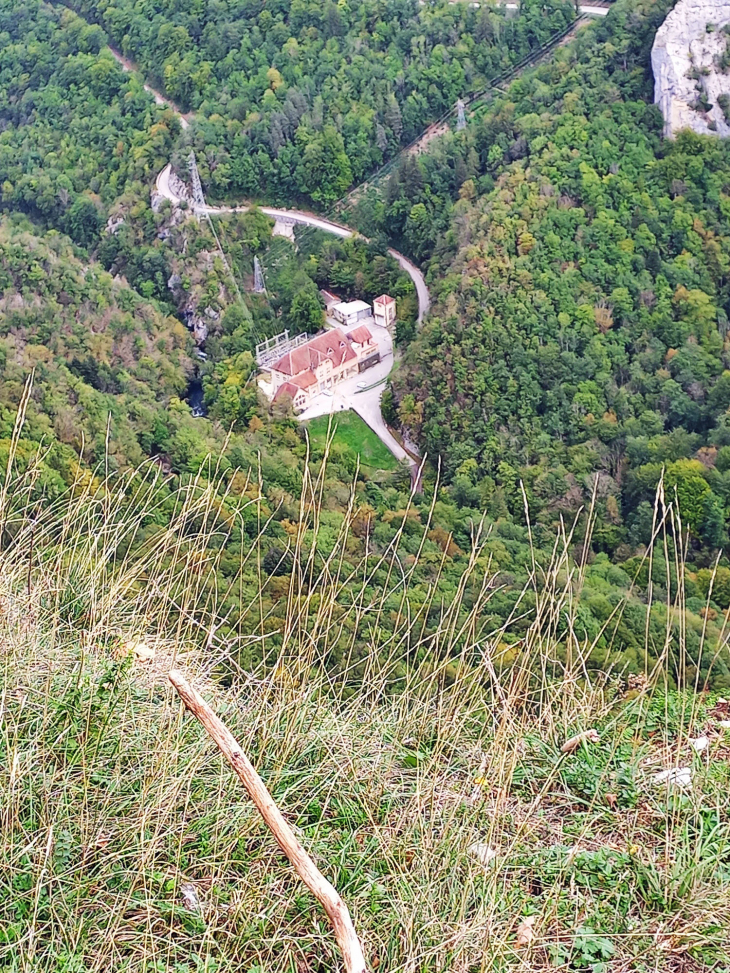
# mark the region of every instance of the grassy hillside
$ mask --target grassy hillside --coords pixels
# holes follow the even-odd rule
[[[332,439],[332,448],[336,456],[339,445],[343,446],[357,455],[366,472],[370,475],[379,471],[396,471],[399,467],[398,461],[361,418],[349,409],[332,417],[326,416],[316,418],[307,423],[307,431],[311,442],[321,449],[328,442],[328,434]]]
[[[377,442],[344,416],[330,446],[322,426],[266,412],[253,383],[253,334],[320,320],[318,285],[361,296],[389,290],[414,311],[382,243],[270,242],[270,222],[256,212],[217,223],[241,281],[261,256],[271,297],[253,302],[254,325],[226,295],[227,275],[207,230],[148,204],[149,181],[180,135],[176,121],[103,51],[104,34],[63,9],[0,0],[0,169],[4,204],[34,216],[3,219],[0,236],[0,969],[13,973],[328,973],[340,968],[330,931],[214,750],[166,685],[172,662],[193,678],[236,733],[307,847],[350,904],[372,970],[425,973],[556,969],[574,973],[730,971],[730,736],[728,728],[730,566],[717,556],[730,489],[728,286],[727,162],[717,143],[685,141],[662,157],[645,68],[652,26],[666,5],[621,0],[609,18],[510,89],[476,125],[401,170],[383,199],[362,202],[374,235],[387,224],[419,258],[433,258],[435,313],[410,350],[387,407],[444,458],[445,484],[431,472],[419,497]],[[466,5],[364,2],[274,6],[102,4],[78,4],[202,117],[188,133],[212,191],[331,200],[348,178],[377,164],[469,85],[518,58],[570,15],[569,4],[526,1],[517,17]],[[189,336],[171,310],[203,314],[211,322],[204,367],[191,361]],[[194,366],[201,370],[209,417],[195,421],[180,398]],[[594,737],[563,755],[564,741],[591,728]],[[688,787],[656,778],[680,769]]]
[[[188,487],[174,495],[176,514],[168,529],[150,538],[145,560],[125,558],[124,549],[139,525],[124,514],[114,483],[81,484],[32,521],[22,503],[30,481],[25,475],[0,490],[0,511],[14,533],[0,554],[0,637],[2,641],[2,731],[0,735],[0,968],[15,971],[198,971],[270,973],[340,969],[324,916],[295,878],[213,746],[177,702],[164,676],[173,661],[194,678],[243,744],[302,839],[352,908],[373,971],[563,970],[584,972],[730,969],[728,881],[730,877],[730,738],[727,705],[708,695],[666,692],[670,654],[685,650],[669,633],[654,670],[626,681],[619,672],[590,676],[578,645],[565,659],[556,642],[556,616],[575,619],[577,576],[558,555],[548,568],[512,667],[503,667],[505,629],[490,635],[479,629],[480,605],[434,605],[441,633],[404,672],[397,644],[388,655],[369,655],[355,695],[342,675],[327,674],[328,630],[339,624],[337,565],[349,539],[343,534],[326,564],[308,566],[308,582],[280,620],[285,637],[267,669],[234,665],[258,633],[221,633],[212,602],[200,597],[214,519],[215,493]],[[362,586],[357,627],[372,631],[377,622],[378,598]],[[689,768],[692,788],[679,789],[653,779],[664,769]],[[398,598],[401,580],[398,551],[390,559],[386,598]],[[560,754],[568,736],[596,728],[601,739]],[[304,601],[318,621],[311,634],[299,622]],[[240,559],[256,558],[261,540],[246,545]],[[704,734],[709,746],[699,754],[690,742]]]

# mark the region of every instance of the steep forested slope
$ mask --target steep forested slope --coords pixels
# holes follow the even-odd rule
[[[237,193],[289,202],[301,195],[321,204],[335,199],[467,93],[525,55],[574,18],[572,6],[567,0],[526,0],[518,14],[492,8],[474,9],[468,3],[421,5],[415,0],[355,0],[349,3],[275,0],[191,5],[181,0],[166,4],[163,11],[153,2],[73,0],[72,7],[103,26],[113,40],[184,107],[195,109],[199,117],[192,133],[204,177],[214,193]]]
[[[485,504],[492,514],[522,511],[521,479],[534,513],[547,522],[580,508],[596,490],[602,519],[596,543],[610,551],[649,540],[653,494],[666,462],[668,497],[677,488],[684,520],[697,542],[709,548],[722,544],[730,505],[730,430],[725,412],[730,404],[729,278],[730,256],[730,147],[723,141],[686,135],[674,143],[661,142],[661,118],[652,103],[647,59],[653,31],[667,4],[620,2],[604,24],[586,29],[577,42],[513,84],[506,96],[497,98],[466,133],[454,135],[424,160],[409,160],[386,187],[381,201],[370,198],[360,205],[362,219],[390,225],[405,246],[422,259],[434,253],[431,276],[439,296],[437,311],[412,345],[395,383],[395,409],[466,497]]]
[[[18,219],[5,221],[0,228],[0,406],[2,410],[2,438],[8,439],[27,378],[33,373],[33,389],[27,412],[26,437],[54,446],[56,469],[66,478],[77,459],[92,466],[103,460],[106,451],[111,468],[138,464],[150,453],[158,451],[185,419],[188,407],[179,405],[194,365],[188,355],[193,340],[179,321],[164,314],[98,265],[81,262],[69,242],[54,231],[40,237],[31,225]]]
[[[88,260],[55,230],[41,236],[25,219],[5,220],[0,236],[0,460],[6,464],[17,410],[30,374],[33,381],[14,469],[38,469],[28,477],[31,500],[43,506],[83,482],[103,498],[108,490],[94,476],[104,471],[119,476],[128,517],[139,519],[138,529],[114,554],[135,561],[162,537],[175,515],[175,490],[210,491],[206,567],[198,583],[199,604],[189,606],[194,616],[214,605],[225,617],[219,636],[246,633],[255,640],[238,661],[249,666],[260,660],[265,644],[277,653],[294,591],[298,600],[309,588],[292,556],[321,567],[339,549],[341,580],[337,582],[338,621],[327,641],[327,665],[345,669],[354,684],[372,654],[391,654],[396,676],[438,644],[443,607],[452,605],[456,626],[478,607],[480,631],[494,634],[510,619],[509,632],[499,649],[502,663],[513,660],[534,614],[538,592],[523,589],[534,569],[550,574],[552,533],[537,526],[530,531],[507,515],[480,529],[479,500],[460,483],[411,499],[408,471],[362,470],[356,447],[334,436],[326,468],[320,464],[326,449],[321,433],[308,445],[304,427],[284,415],[268,415],[249,380],[253,365],[233,309],[224,318],[220,357],[205,378],[211,419],[194,420],[181,398],[193,366],[187,352],[191,339],[181,324]],[[618,663],[640,671],[645,665],[645,632],[661,647],[669,619],[661,600],[671,567],[657,557],[651,577],[640,557],[620,570],[603,554],[584,570],[577,630],[592,667]],[[710,579],[704,573],[683,580],[687,609],[681,641],[700,675],[723,687],[730,677],[724,657],[712,659],[721,634],[721,619],[700,620]],[[11,515],[0,532],[2,545],[9,545],[24,523],[26,494],[10,501]],[[730,571],[722,572],[712,598],[723,605],[730,595]],[[395,558],[404,587],[384,598]],[[149,457],[164,475],[152,488],[149,470],[132,471]],[[687,662],[671,659],[672,678],[687,678]],[[649,612],[642,602],[652,582],[655,602]],[[304,630],[315,624],[314,616],[301,615],[298,623]],[[556,639],[566,635],[560,615],[556,618]]]
[[[0,7],[0,183],[3,205],[12,206],[64,229],[79,245],[95,245],[105,218],[105,209],[118,195],[136,185],[146,193],[148,182],[168,157],[180,123],[169,110],[158,109],[137,78],[125,73],[106,48],[104,31],[85,22],[64,7],[55,8],[36,0],[21,4],[2,0]]]

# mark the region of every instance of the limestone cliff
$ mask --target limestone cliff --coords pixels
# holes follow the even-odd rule
[[[730,59],[730,33],[725,29],[730,23],[730,0],[679,0],[658,31],[652,51],[652,65],[655,82],[655,103],[660,106],[665,122],[665,136],[672,137],[684,127],[703,134],[730,135],[730,75],[723,67]]]

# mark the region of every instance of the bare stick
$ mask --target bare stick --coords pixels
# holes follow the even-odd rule
[[[565,754],[574,752],[582,742],[597,743],[601,740],[595,728],[591,728],[576,735],[565,742],[561,748],[561,752]]]
[[[332,924],[337,941],[343,956],[347,973],[367,973],[364,956],[347,907],[335,889],[319,870],[299,842],[275,803],[265,785],[231,733],[205,700],[187,681],[181,673],[173,669],[169,674],[169,679],[188,709],[199,721],[218,746],[240,779],[281,849],[304,883],[323,906]]]

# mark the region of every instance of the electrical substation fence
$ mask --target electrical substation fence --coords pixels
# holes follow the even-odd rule
[[[290,338],[289,331],[285,331],[265,340],[256,345],[256,361],[260,368],[267,368],[284,355],[306,343],[309,339],[308,334],[300,334]]]

